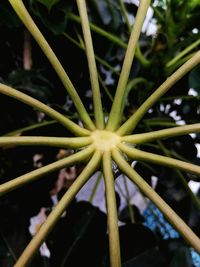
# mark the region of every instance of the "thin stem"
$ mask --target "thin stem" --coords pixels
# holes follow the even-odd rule
[[[181,170],[186,172],[195,174],[199,176],[200,176],[200,166],[199,166],[189,163],[179,160],[163,156],[148,152],[145,152],[123,144],[119,144],[119,148],[126,154],[131,158],[135,160],[140,160],[146,162],[150,162],[156,164]]]
[[[121,39],[109,32],[104,30],[101,28],[91,23],[90,22],[90,26],[91,30],[106,38],[112,42],[116,44],[121,47],[126,49],[127,48],[127,44],[121,40]],[[78,23],[80,23],[80,18],[74,14],[73,13],[69,13],[69,19],[70,19]]]
[[[82,128],[67,118],[65,116],[46,105],[39,101],[21,92],[6,85],[0,83],[0,93],[16,99],[34,108],[43,112],[60,123],[70,131],[74,133],[79,136],[81,136],[90,135],[90,131],[87,130]]]
[[[165,120],[161,120],[158,118],[151,118],[151,120],[147,119],[144,119],[143,122],[145,125],[156,126],[162,126],[169,127],[173,127],[177,126],[177,123],[175,121],[173,122],[167,119]]]
[[[126,8],[124,4],[124,0],[120,0],[120,5],[122,12],[123,15],[126,23],[126,25],[128,29],[129,33],[131,33],[131,30],[132,28],[128,17]]]
[[[136,56],[139,61],[144,67],[148,67],[150,65],[150,61],[144,57],[141,51],[139,44],[137,44],[136,49]],[[120,5],[122,12],[123,15],[128,29],[129,33],[131,33],[132,27],[130,23],[126,8],[124,2],[124,0],[120,0]]]
[[[94,147],[93,146],[89,146],[89,147],[77,153],[60,160],[56,162],[52,163],[40,168],[23,175],[20,176],[14,179],[0,185],[0,196],[1,196],[24,185],[36,180],[45,175],[58,170],[67,166],[72,165],[80,161],[84,161],[84,160],[88,159],[93,152],[94,151]]]
[[[125,49],[127,48],[127,44],[115,35],[110,32],[107,31],[101,28],[94,24],[90,23],[90,26],[91,30],[98,34],[102,36],[113,43]],[[149,66],[150,63],[148,59],[145,58],[141,53],[140,48],[139,50],[139,45],[137,45],[136,50],[136,56],[141,64],[145,67]],[[80,23],[80,18],[76,15],[72,13],[69,13],[69,19],[70,19],[78,23]]]
[[[96,193],[99,185],[102,178],[102,173],[99,173],[99,174],[92,189],[90,196],[88,201],[92,204]]]
[[[200,51],[198,51],[195,55],[184,64],[175,72],[160,86],[158,88],[139,108],[119,129],[117,132],[118,134],[123,135],[127,134],[133,131],[139,122],[148,110],[155,102],[159,100],[162,95],[164,94],[179,80],[193,68],[200,63]]]
[[[108,225],[109,242],[110,256],[110,266],[113,267],[120,267],[121,265],[120,248],[119,233],[118,224],[118,219],[116,201],[115,188],[114,183],[114,179],[112,171],[112,164],[110,151],[103,154],[103,169],[105,186],[106,200],[107,207]]]
[[[95,59],[102,65],[112,72],[118,75],[119,77],[119,72],[113,67],[104,60],[96,55],[95,54]],[[76,40],[66,33],[64,33],[64,36],[71,41],[71,42],[84,51],[85,51],[85,46],[76,41]],[[100,84],[101,84],[105,92],[111,101],[113,102],[113,98],[106,86],[100,75],[100,73],[98,76]]]
[[[22,136],[18,137],[0,137],[0,147],[4,147],[12,145],[17,146],[48,146],[52,147],[71,148],[80,148],[88,145],[92,143],[92,137],[74,137],[70,138],[60,137],[56,137],[26,136]]]
[[[160,210],[168,220],[179,232],[186,241],[199,253],[200,253],[200,240],[195,234],[186,224],[171,208],[144,180],[124,159],[118,151],[117,149],[114,149],[112,154],[113,158],[116,162],[121,170],[122,171],[136,184],[139,188]]]
[[[147,83],[147,80],[141,77],[136,77],[138,78],[135,78],[129,81],[127,85],[124,93],[124,97],[122,105],[122,109],[123,111],[125,107],[126,101],[128,98],[128,96],[131,90],[133,90],[133,88],[137,88],[135,87],[139,84]]]
[[[127,181],[125,175],[123,175],[123,178],[124,186],[126,193],[126,197],[127,195],[126,199],[128,206],[129,212],[131,223],[134,223],[135,221],[134,216],[134,212],[131,204],[130,197],[129,189],[127,183]]]
[[[181,183],[185,190],[191,198],[193,202],[200,211],[200,199],[193,193],[188,184],[181,171],[176,169],[175,170],[176,174],[177,172],[177,178],[178,176],[179,180]],[[170,157],[171,157],[169,152],[161,141],[157,141],[157,143],[161,150],[164,154],[165,156]]]
[[[176,136],[183,135],[191,133],[195,133],[200,132],[200,123],[195,124],[187,125],[175,127],[161,130],[153,131],[146,133],[136,134],[122,137],[122,141],[123,141],[135,144],[141,144],[145,142],[149,142],[160,139],[166,139],[170,137],[174,137]]]
[[[2,136],[6,136],[4,137],[12,136],[18,136],[25,132],[40,128],[54,124],[58,123],[56,122],[58,121],[52,120],[48,121],[44,121],[39,123],[35,123],[31,125],[21,128],[18,129],[7,133]]]
[[[2,231],[0,229],[0,235],[2,238],[10,254],[13,258],[14,262],[18,261],[17,260],[17,259],[16,255],[14,251],[7,240]]]
[[[53,210],[48,217],[37,233],[33,238],[20,257],[15,265],[15,267],[19,267],[26,266],[28,265],[39,248],[53,228],[61,216],[75,196],[95,171],[100,161],[101,156],[101,152],[96,152],[91,159],[80,175],[77,178],[72,185],[61,199]]]
[[[105,84],[105,83],[101,77],[100,73],[99,75],[99,80],[102,87],[107,95],[111,102],[113,102],[113,98],[109,90]]]
[[[197,40],[193,43],[188,46],[183,50],[175,57],[166,64],[166,68],[168,68],[175,64],[178,61],[188,53],[200,44],[200,39]]]
[[[10,3],[19,17],[30,32],[33,36],[40,47],[52,65],[52,66],[56,72],[72,99],[75,106],[83,122],[88,128],[88,129],[92,130],[96,129],[88,114],[83,104],[72,83],[61,64],[55,54],[34,22],[28,12],[22,1],[23,0],[9,0]]]
[[[111,71],[116,74],[119,75],[119,72],[112,66],[104,60],[95,54],[95,58],[100,64],[104,66]],[[62,34],[75,45],[81,49],[81,50],[85,51],[85,46],[81,44],[68,34],[66,33]]]
[[[113,103],[108,121],[106,129],[110,130],[114,130],[119,126],[121,118],[121,115],[123,111],[122,108],[122,104],[124,100],[125,90],[128,80],[131,68],[135,53],[136,47],[140,34],[143,23],[146,16],[146,13],[150,3],[150,0],[141,0],[140,3],[133,28],[131,34],[128,44],[128,47],[125,56],[120,76]]]
[[[87,9],[85,0],[76,0],[81,20],[81,24],[83,32],[84,39],[89,70],[91,84],[93,95],[94,115],[97,128],[99,129],[103,129],[104,127],[104,118],[102,105],[101,98],[99,83],[98,78],[98,73],[96,65],[94,52],[91,34],[90,30],[89,21],[87,13]]]

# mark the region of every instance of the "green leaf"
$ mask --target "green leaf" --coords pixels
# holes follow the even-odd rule
[[[190,72],[189,77],[189,87],[194,89],[198,94],[199,96],[200,94],[200,66],[197,67],[193,70]]]
[[[199,4],[200,6],[200,4],[199,0],[191,0],[188,2],[191,9],[193,9],[197,7]]]
[[[9,27],[16,27],[20,25],[21,23],[19,19],[13,10],[11,6],[8,2],[9,1],[3,1],[1,0],[0,9],[0,25],[6,26]]]
[[[47,7],[48,11],[50,12],[52,7],[58,3],[59,2],[61,1],[59,0],[35,0],[38,2],[42,4]]]
[[[53,96],[52,94],[52,90],[53,88],[50,82],[45,76],[43,76],[42,72],[37,70],[32,70],[28,71],[24,70],[15,70],[9,74],[8,78],[6,81],[8,84],[36,98],[43,102],[47,103],[51,102]]]
[[[67,23],[68,13],[74,4],[73,1],[55,0],[40,0],[34,1],[36,0],[30,0],[30,6],[32,11],[36,16],[40,18],[40,19],[47,29],[54,33],[55,34],[61,34],[65,31]],[[50,3],[51,1],[51,4],[47,4]]]

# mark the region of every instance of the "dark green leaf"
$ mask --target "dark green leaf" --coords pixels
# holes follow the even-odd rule
[[[35,0],[38,2],[42,4],[47,7],[48,11],[50,11],[52,7],[60,1],[61,0]]]
[[[20,25],[21,24],[20,21],[15,13],[12,8],[8,1],[2,0],[1,0],[0,9],[0,25],[1,25],[9,27],[16,27]]]
[[[41,21],[48,29],[49,30],[55,34],[62,34],[65,30],[67,23],[68,12],[73,4],[73,2],[72,1],[68,1],[60,0],[59,1],[55,0],[53,5],[48,6],[48,10],[47,7],[47,2],[51,2],[49,1],[43,1],[43,4],[39,3],[38,1],[30,0],[30,5],[32,10],[35,15],[39,17]],[[46,2],[46,6],[44,6],[44,2]]]

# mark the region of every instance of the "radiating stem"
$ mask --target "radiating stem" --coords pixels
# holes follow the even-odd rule
[[[144,57],[140,49],[140,47],[138,43],[136,46],[136,52],[135,50],[136,56],[141,64],[145,67],[148,67],[150,65],[150,61]],[[132,27],[130,23],[126,8],[124,2],[124,0],[120,0],[120,4],[121,10],[127,26],[129,33],[131,33]]]
[[[59,160],[56,162],[52,163],[40,168],[23,175],[20,176],[14,179],[4,183],[0,185],[0,196],[1,196],[24,185],[36,180],[45,175],[58,170],[67,166],[69,166],[81,161],[88,159],[94,150],[94,146],[89,146],[89,147],[81,151],[66,158]]]
[[[81,20],[81,24],[83,32],[84,39],[89,70],[91,84],[93,95],[94,115],[97,128],[99,129],[103,129],[104,127],[104,118],[102,105],[101,98],[99,83],[98,78],[98,73],[95,60],[95,56],[93,46],[88,17],[87,13],[87,9],[85,0],[76,0]]]
[[[70,131],[74,133],[79,136],[81,136],[90,135],[90,131],[87,130],[82,128],[70,120],[60,113],[39,101],[21,92],[6,85],[0,83],[0,93],[16,99],[34,108],[43,112],[60,123]]]
[[[118,165],[122,172],[128,176],[139,188],[158,208],[164,215],[168,220],[174,227],[191,246],[195,248],[198,253],[200,253],[200,240],[195,234],[186,224],[171,208],[146,182],[124,159],[118,151],[119,150],[115,149],[112,154],[113,158]]]
[[[168,68],[175,64],[178,61],[188,53],[200,44],[200,39],[197,40],[188,46],[183,50],[175,57],[166,64],[166,68]]]
[[[146,16],[146,13],[150,3],[150,0],[141,0],[140,3],[133,28],[131,34],[128,44],[128,46],[122,68],[116,92],[108,121],[107,125],[107,129],[112,131],[116,129],[119,125],[121,118],[122,112],[123,112],[122,108],[122,104],[124,100],[125,89],[126,87],[130,72],[135,53],[136,47],[140,34],[144,20]]]
[[[176,71],[162,84],[158,88],[138,109],[119,129],[117,132],[118,134],[123,135],[131,133],[134,130],[138,123],[149,109],[150,108],[152,107],[155,102],[159,100],[161,96],[162,96],[179,80],[193,68],[200,63],[200,51],[198,51],[194,56],[185,63]]]
[[[121,267],[120,246],[119,236],[118,223],[118,219],[116,201],[115,190],[113,173],[112,172],[112,164],[110,151],[103,154],[103,169],[105,186],[106,200],[107,207],[108,225],[109,242],[110,256],[110,266],[113,267]]]
[[[145,162],[149,162],[160,165],[177,169],[200,176],[200,166],[199,166],[189,163],[179,160],[163,156],[148,152],[145,152],[128,146],[123,144],[119,144],[119,148],[126,154],[131,158],[135,160],[140,160]]]
[[[34,255],[37,251],[46,238],[70,203],[78,192],[87,181],[90,177],[95,171],[98,165],[99,165],[101,154],[100,152],[95,152],[95,153],[87,165],[82,172],[77,178],[72,185],[61,199],[53,210],[48,217],[37,233],[33,238],[20,257],[17,262],[14,266],[17,267],[27,266],[27,265],[32,259]]]
[[[191,133],[195,133],[200,132],[200,123],[195,124],[187,125],[175,127],[162,130],[153,131],[145,133],[131,135],[122,137],[122,141],[123,141],[135,144],[141,144],[145,142],[149,142],[160,139],[166,139],[170,137],[174,137],[176,136],[183,135]]]
[[[125,49],[127,48],[127,44],[121,39],[115,35],[110,32],[107,31],[103,29],[92,23],[90,23],[90,26],[91,30],[103,37],[112,42],[112,43],[117,45]],[[139,45],[137,45],[136,50],[136,56],[140,63],[145,67],[149,66],[150,63],[149,60],[144,57],[141,53],[140,48],[139,50]],[[72,13],[69,13],[69,19],[70,19],[78,23],[80,23],[80,18],[76,15]]]
[[[52,66],[56,72],[72,99],[75,106],[83,122],[90,130],[94,130],[96,128],[95,127],[88,114],[82,102],[73,85],[61,64],[53,51],[36,25],[32,19],[22,1],[23,0],[9,0],[9,1],[17,14],[27,28],[33,36],[40,47],[52,65]]]
[[[17,146],[48,146],[52,147],[71,148],[80,148],[84,146],[86,146],[92,143],[92,138],[90,137],[74,137],[70,138],[60,137],[56,137],[26,136],[21,136],[19,137],[0,137],[0,147],[4,146],[8,146],[12,145]]]

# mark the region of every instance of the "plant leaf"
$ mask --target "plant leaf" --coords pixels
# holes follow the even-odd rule
[[[42,4],[47,7],[49,12],[50,12],[51,8],[59,2],[61,1],[59,0],[35,0],[38,2]]]

